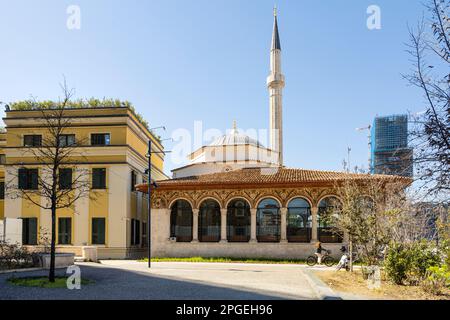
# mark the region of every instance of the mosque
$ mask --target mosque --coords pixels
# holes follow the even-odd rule
[[[275,11],[270,56],[270,73],[267,79],[269,95],[270,117],[269,121],[270,147],[265,147],[257,140],[240,132],[235,125],[231,131],[188,155],[189,164],[173,170],[172,179],[157,181],[158,187],[151,191],[152,218],[152,255],[163,257],[188,257],[192,256],[219,257],[283,258],[304,258],[313,252],[315,243],[319,241],[338,255],[340,246],[347,241],[347,234],[337,234],[320,216],[334,204],[336,183],[349,179],[364,181],[368,179],[395,179],[391,176],[361,174],[288,168],[283,165],[283,123],[282,119],[284,78],[281,66],[282,53],[276,12]],[[136,188],[145,193],[149,190],[145,183]]]

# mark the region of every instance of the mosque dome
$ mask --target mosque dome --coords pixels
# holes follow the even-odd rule
[[[209,146],[220,146],[241,145],[253,145],[259,147],[264,147],[259,141],[245,134],[239,133],[239,132],[236,127],[236,126],[235,122],[233,125],[233,129],[227,134],[221,136],[217,138],[211,143],[210,142]]]

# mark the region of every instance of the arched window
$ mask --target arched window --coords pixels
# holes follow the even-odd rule
[[[250,206],[246,200],[240,199],[236,199],[231,201],[228,205],[227,210],[227,240],[231,242],[248,242],[250,239],[250,225],[251,221],[250,214]]]
[[[177,242],[188,242],[192,241],[192,229],[193,215],[191,206],[188,201],[180,199],[174,202],[171,207],[171,228],[170,237],[175,237]]]
[[[220,205],[214,200],[208,199],[201,203],[199,212],[198,229],[198,236],[200,242],[216,242],[220,241],[220,228],[221,218]]]
[[[343,238],[343,234],[337,231],[335,227],[331,223],[329,217],[333,215],[339,214],[340,209],[341,205],[340,201],[335,197],[327,197],[320,201],[318,209],[318,213],[317,217],[318,227],[317,234],[318,232],[318,238],[320,242],[329,243],[338,243],[342,242]]]
[[[289,242],[310,242],[311,238],[311,233],[312,221],[310,204],[305,199],[301,198],[295,198],[288,203],[287,224],[287,238]]]
[[[374,201],[370,196],[364,195],[365,196],[361,196],[358,200],[359,200],[359,204],[366,214],[372,214],[376,208],[375,202]]]
[[[268,198],[261,201],[258,206],[257,213],[257,240],[261,242],[278,242],[280,239],[280,210],[278,202],[276,200]]]

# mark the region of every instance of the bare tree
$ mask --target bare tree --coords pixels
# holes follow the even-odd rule
[[[426,6],[430,15],[429,19],[420,21],[416,29],[409,29],[410,39],[407,51],[410,55],[413,68],[410,74],[402,76],[412,85],[421,89],[425,100],[426,110],[423,115],[416,117],[412,134],[412,144],[415,150],[415,165],[418,176],[417,180],[421,182],[421,187],[426,190],[426,195],[442,196],[448,197],[450,190],[450,76],[449,72],[450,56],[450,18],[449,14],[450,4],[449,0],[430,0]]]
[[[358,249],[364,262],[369,265],[377,265],[381,261],[383,249],[392,241],[398,241],[405,242],[417,240],[425,236],[426,227],[430,223],[417,209],[413,202],[408,198],[405,189],[408,184],[408,179],[396,177],[384,178],[374,178],[362,181],[356,180],[346,180],[336,185],[336,203],[331,205],[329,210],[324,213],[324,217],[333,227],[333,231],[338,234],[347,234],[350,245]]]
[[[51,258],[49,274],[49,282],[55,282],[55,266],[56,218],[58,210],[66,208],[73,208],[76,201],[81,198],[89,196],[90,182],[88,178],[89,170],[81,168],[79,164],[83,161],[82,146],[86,144],[81,140],[76,141],[67,138],[67,134],[74,121],[69,115],[70,101],[74,91],[68,89],[65,81],[61,86],[63,93],[63,98],[47,108],[42,108],[38,104],[30,106],[40,112],[39,125],[45,129],[41,142],[38,146],[27,147],[23,149],[23,156],[33,157],[33,166],[39,168],[39,174],[37,174],[37,182],[33,185],[24,187],[21,183],[23,173],[20,169],[25,169],[26,162],[13,164],[9,169],[9,173],[12,178],[7,183],[7,197],[24,199],[34,205],[45,210],[49,210],[51,214],[51,237],[50,252]],[[71,174],[62,178],[62,168],[71,168]]]

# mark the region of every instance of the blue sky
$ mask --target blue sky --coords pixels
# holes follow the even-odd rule
[[[269,108],[265,82],[269,71],[269,52],[273,19],[272,15],[273,1],[262,0],[122,1],[0,0],[0,101],[10,102],[29,98],[31,94],[39,99],[56,99],[61,93],[59,85],[64,74],[70,86],[76,88],[76,97],[112,97],[131,101],[152,126],[166,125],[168,131],[159,133],[168,138],[175,129],[182,128],[193,131],[194,121],[201,120],[204,128],[229,129],[236,118],[239,128],[267,128]],[[371,123],[374,116],[423,110],[423,99],[417,89],[407,86],[401,75],[411,69],[405,45],[408,39],[407,23],[415,24],[424,11],[420,0],[350,0],[344,1],[322,0],[278,0],[279,22],[286,87],[284,91],[284,157],[286,166],[314,169],[340,170],[349,145],[351,149],[351,165],[367,165],[367,137],[354,129]],[[381,30],[368,30],[366,7],[376,3],[381,9]],[[78,5],[81,10],[81,30],[69,30],[66,26],[68,5]],[[166,172],[177,166],[169,157],[165,165]],[[175,144],[167,141],[166,148],[170,150]]]

